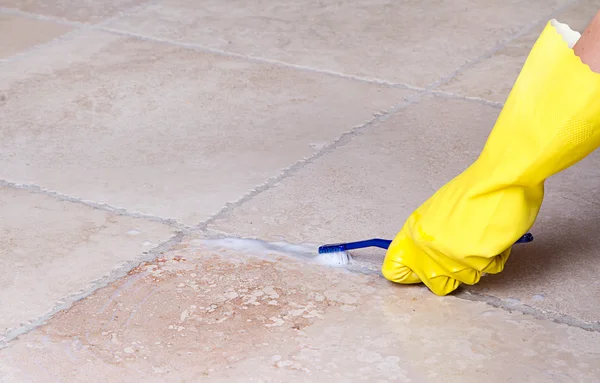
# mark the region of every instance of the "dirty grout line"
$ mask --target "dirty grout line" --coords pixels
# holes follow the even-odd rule
[[[422,96],[426,92],[421,92],[405,97],[405,101],[395,105],[386,111],[382,111],[369,121],[346,132],[313,154],[298,161],[292,165],[280,171],[278,175],[270,178],[265,182],[256,186],[236,201],[226,203],[224,207],[218,212],[194,227],[194,230],[206,230],[210,224],[228,214],[234,209],[253,199],[257,195],[275,186],[283,180],[294,175],[308,165],[313,163],[317,160],[335,150],[346,145],[355,137],[359,135],[373,126],[385,121],[401,109],[419,102]]]
[[[446,84],[459,75],[463,73],[475,65],[489,58],[515,40],[529,33],[536,27],[554,18],[565,10],[578,4],[582,0],[573,0],[557,8],[542,18],[528,24],[527,24],[516,33],[506,38],[495,46],[479,56],[467,61],[462,65],[447,75],[428,85],[426,89],[430,91],[435,89],[442,85]]]
[[[478,302],[482,302],[496,308],[511,312],[519,312],[525,315],[531,316],[537,319],[549,321],[593,332],[600,332],[600,322],[587,322],[572,316],[536,308],[520,303],[511,303],[494,296],[464,290],[454,295],[457,298],[470,301]]]
[[[139,265],[143,262],[148,262],[155,259],[175,245],[181,242],[185,237],[185,233],[180,232],[168,239],[149,251],[144,252],[142,256],[134,260],[129,261],[119,268],[110,272],[110,274],[90,282],[92,286],[82,291],[76,292],[68,296],[63,298],[48,312],[15,329],[10,330],[0,335],[0,350],[9,347],[11,342],[20,336],[28,333],[42,326],[55,315],[60,312],[69,309],[77,302],[88,297],[98,290],[107,286],[128,274],[131,270]]]
[[[465,96],[458,94],[450,92],[435,90],[430,90],[427,94],[444,99],[451,99],[458,100],[475,103],[482,105],[488,106],[494,108],[499,109],[503,108],[504,104],[505,103],[497,102],[478,97]]]
[[[206,227],[199,232],[203,233],[203,238],[211,240],[231,238],[242,239],[242,237],[234,233],[232,233],[215,229]],[[257,238],[248,238],[251,239],[259,239]]]
[[[25,190],[33,193],[45,195],[56,199],[62,201],[85,205],[94,209],[108,212],[117,215],[143,219],[163,224],[181,231],[186,231],[191,229],[192,227],[179,222],[174,219],[159,217],[148,214],[131,211],[124,208],[116,207],[107,204],[86,200],[43,188],[37,185],[29,184],[23,184],[15,183],[0,179],[0,187],[4,186],[9,188]]]
[[[422,91],[426,89],[424,88],[408,84],[392,82],[382,79],[352,75],[334,71],[295,64],[283,61],[247,55],[211,48],[198,44],[173,41],[173,40],[161,38],[139,34],[106,27],[93,28],[93,29],[145,41],[166,44],[200,52],[210,53],[226,57],[241,59],[251,62],[274,65],[280,67],[289,68],[305,72],[321,74],[344,79],[394,88],[405,89],[417,91]]]

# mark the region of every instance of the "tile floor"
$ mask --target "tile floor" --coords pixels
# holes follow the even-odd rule
[[[597,0],[320,1],[112,0],[0,0],[0,260],[0,382],[355,382],[600,382],[600,237],[595,235],[599,226],[600,154],[596,154],[548,181],[547,196],[531,244],[517,247],[504,272],[448,297],[438,298],[421,286],[398,286],[387,282],[377,273],[384,253],[373,250],[353,252],[350,265],[326,266],[314,255],[317,243],[394,236],[412,210],[477,156],[537,35],[551,17],[582,30],[600,6]]]

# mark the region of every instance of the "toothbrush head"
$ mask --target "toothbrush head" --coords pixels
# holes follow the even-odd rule
[[[344,252],[347,250],[347,246],[343,243],[338,243],[340,244],[331,244],[320,246],[317,253],[322,254],[331,253]]]

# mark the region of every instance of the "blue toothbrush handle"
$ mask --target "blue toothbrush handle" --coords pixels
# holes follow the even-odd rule
[[[356,249],[368,247],[376,247],[384,249],[388,249],[392,241],[383,239],[376,238],[374,239],[366,240],[362,241],[345,243],[347,250],[351,250]]]
[[[343,243],[324,245],[319,248],[319,253],[325,253],[332,252],[345,251],[359,249],[369,247],[376,247],[384,249],[388,249],[392,241],[384,239],[375,238],[373,239],[354,242]],[[527,243],[533,241],[534,237],[531,233],[527,233],[514,243],[516,244]]]
[[[375,239],[346,243],[347,250],[351,250],[369,247],[376,247],[384,249],[388,249],[392,241],[383,239],[375,238]],[[528,234],[523,235],[520,239],[515,242],[515,244],[518,244],[532,242],[534,238],[531,233],[526,233]]]
[[[524,235],[518,240],[517,240],[515,244],[525,243],[532,242],[534,239],[533,235],[530,233],[528,233]]]

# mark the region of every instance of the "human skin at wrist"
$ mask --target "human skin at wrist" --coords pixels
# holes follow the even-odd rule
[[[600,73],[600,10],[595,16],[583,33],[581,37],[573,48],[576,55],[580,57],[581,61],[590,67],[595,73]]]

